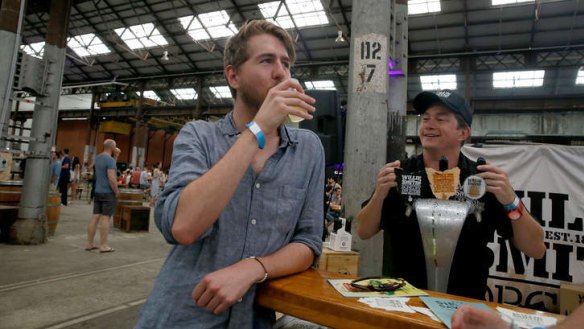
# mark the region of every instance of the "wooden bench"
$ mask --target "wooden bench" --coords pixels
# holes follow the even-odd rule
[[[125,206],[122,208],[122,212],[120,224],[120,229],[127,232],[136,231],[149,231],[150,212],[150,208],[145,206]]]

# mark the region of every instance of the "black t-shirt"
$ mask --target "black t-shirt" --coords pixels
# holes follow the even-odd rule
[[[493,193],[486,193],[479,201],[485,204],[481,222],[478,223],[473,213],[469,214],[464,222],[455,253],[450,273],[447,293],[479,299],[485,299],[486,285],[489,269],[494,260],[494,255],[487,245],[492,239],[495,229],[505,240],[513,235],[511,224],[502,205],[498,202]],[[384,230],[385,249],[384,258],[384,275],[403,278],[415,286],[423,289],[427,289],[426,269],[423,245],[415,210],[411,212],[410,216],[406,216],[406,198],[398,193],[397,189],[392,188],[384,201],[380,224],[380,228]],[[429,186],[422,155],[418,155],[401,162],[404,173],[420,172],[425,183],[423,186]],[[459,158],[460,178],[461,183],[469,176],[476,173],[476,163],[461,154]],[[428,187],[421,190],[422,198],[435,198]]]

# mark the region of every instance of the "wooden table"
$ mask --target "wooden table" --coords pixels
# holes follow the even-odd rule
[[[394,329],[407,328],[438,328],[442,329],[446,326],[429,318],[428,316],[418,313],[413,314],[401,312],[394,312],[373,308],[365,304],[358,302],[358,298],[345,298],[339,293],[326,281],[330,278],[355,278],[350,276],[316,270],[309,270],[295,275],[268,281],[260,286],[256,298],[256,303],[264,307],[286,314],[336,329],[369,329],[390,328]],[[429,296],[477,302],[477,300],[441,293],[427,291]],[[408,304],[412,306],[426,306],[419,298],[411,297]],[[526,313],[534,313],[534,311],[504,304],[505,308]],[[485,303],[494,309],[501,304],[479,301]],[[555,314],[545,314],[560,319],[563,317]]]

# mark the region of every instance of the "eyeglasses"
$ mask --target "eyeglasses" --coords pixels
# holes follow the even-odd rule
[[[403,279],[392,279],[380,277],[365,277],[354,280],[350,282],[350,286],[357,289],[364,291],[385,292],[391,292],[401,288],[407,284]]]

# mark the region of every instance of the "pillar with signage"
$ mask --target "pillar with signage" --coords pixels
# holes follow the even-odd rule
[[[388,64],[391,23],[392,1],[363,0],[353,2],[352,15],[349,79],[349,92],[345,152],[344,197],[346,215],[349,220],[355,221],[363,201],[370,197],[375,185],[377,173],[386,160],[387,125],[389,104],[388,93]],[[378,235],[366,241],[360,240],[357,235],[353,233],[354,248],[361,252],[359,275],[377,275],[381,273],[383,243],[382,236]],[[354,222],[351,228],[356,228],[358,223]],[[357,229],[351,229],[355,233]]]

